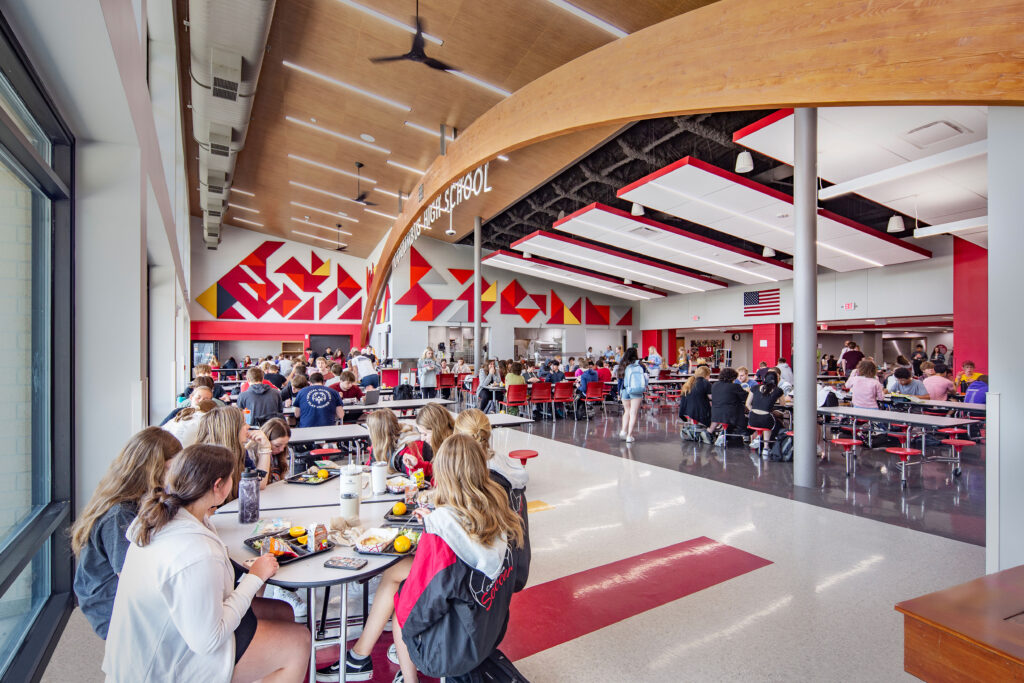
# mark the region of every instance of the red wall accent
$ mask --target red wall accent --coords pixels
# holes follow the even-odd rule
[[[987,249],[954,236],[954,272],[953,311],[954,317],[953,326],[955,358],[957,369],[964,360],[974,360],[978,371],[987,373],[988,347],[988,288]]]
[[[756,371],[762,361],[770,367],[777,361],[779,344],[778,335],[778,324],[753,324],[753,331],[752,371]],[[767,342],[765,346],[761,346],[763,341]]]
[[[792,323],[782,323],[778,325],[779,329],[779,345],[776,357],[769,361],[770,367],[777,363],[778,357],[783,356],[786,358],[788,364],[792,365],[793,361],[792,354],[792,338],[793,334]]]
[[[642,330],[641,340],[641,344],[637,354],[642,358],[646,356],[650,346],[654,346],[658,351],[658,353],[664,356],[664,351],[662,347],[662,330]]]
[[[313,323],[262,323],[250,321],[214,321],[192,320],[191,325],[191,340],[196,341],[250,340],[287,341],[304,340],[307,346],[310,334],[337,335],[351,335],[354,342],[361,336],[361,324]]]

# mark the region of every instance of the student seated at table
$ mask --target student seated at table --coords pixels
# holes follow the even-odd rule
[[[232,500],[237,497],[237,486],[244,469],[255,469],[259,473],[261,490],[268,485],[271,470],[272,448],[265,434],[257,429],[252,429],[245,421],[241,410],[233,406],[228,406],[211,410],[201,418],[199,429],[196,435],[196,442],[225,447],[236,455],[236,471],[234,477],[235,486],[232,492]]]
[[[239,394],[240,394],[246,391],[254,384],[264,384],[271,387],[278,388],[274,384],[265,378],[262,373],[262,369],[258,366],[253,366],[249,369],[259,370],[261,374],[260,380],[255,382],[249,379],[249,372],[247,371],[245,375],[245,378],[242,382],[238,390]]]
[[[167,464],[181,451],[181,444],[172,434],[158,427],[150,426],[132,436],[116,458],[111,463],[92,496],[71,529],[71,547],[77,559],[74,587],[80,609],[98,636],[106,639],[120,575],[129,543],[124,534],[137,514],[140,501],[152,489],[162,484]]]
[[[258,425],[270,418],[283,414],[284,406],[278,389],[271,384],[264,382],[263,372],[257,367],[252,367],[246,372],[250,387],[239,394],[237,405],[243,412],[248,410],[248,420],[250,424]]]
[[[745,407],[747,396],[747,391],[733,381],[737,378],[737,372],[732,368],[727,367],[722,369],[719,374],[719,380],[712,385],[712,406],[710,431],[722,430],[715,442],[716,446],[726,446],[726,436],[730,428],[736,433],[745,433],[746,425]]]
[[[348,405],[357,404],[364,398],[364,394],[357,382],[355,375],[350,371],[346,370],[340,372],[338,378],[338,382],[336,390],[340,395],[344,404]],[[355,423],[366,411],[346,411],[343,416],[342,423]]]
[[[459,358],[455,364],[452,369],[452,372],[457,375],[471,372],[471,368],[464,360],[464,359]]]
[[[261,369],[263,370],[264,380],[269,382],[280,391],[286,382],[286,378],[280,371],[277,365],[270,361],[264,361],[261,365]]]
[[[765,374],[769,371],[769,367],[765,361],[760,361],[758,369],[755,374],[755,377],[758,383],[763,382]]]
[[[770,372],[765,375],[765,382],[748,392],[745,406],[749,411],[748,426],[753,427],[771,429],[769,440],[773,442],[777,441],[779,432],[783,429],[783,424],[780,416],[774,411],[777,401],[785,396],[783,390],[778,386],[779,378],[774,372]],[[760,437],[750,441],[750,448],[757,448],[761,446]]]
[[[897,367],[894,371],[887,384],[886,390],[891,393],[914,396],[929,396],[929,393],[921,381],[912,377],[911,369],[908,367]]]
[[[864,408],[877,409],[879,400],[885,399],[885,393],[881,384],[877,378],[877,367],[873,361],[865,359],[861,361],[856,368],[856,374],[847,379],[845,386],[851,393],[852,406],[856,408]]]
[[[935,365],[933,362],[925,360],[920,365],[920,375],[922,380],[927,377],[935,375]]]
[[[207,364],[197,364],[194,369],[195,374],[195,378],[206,377],[213,379],[211,365]],[[225,392],[223,385],[219,385],[214,381],[212,388],[214,398],[220,399]],[[184,399],[188,398],[196,385],[195,383],[191,383],[179,398]]]
[[[454,427],[454,418],[451,412],[439,404],[427,404],[418,410],[415,419],[415,424],[423,442],[422,459],[428,462],[431,461],[445,439],[452,435]]]
[[[956,389],[954,383],[949,379],[947,366],[943,363],[937,363],[932,367],[931,361],[926,361],[922,363],[922,369],[925,375],[922,383],[928,393],[930,400],[948,400],[949,396],[956,393]]]
[[[310,384],[308,378],[305,374],[296,373],[289,381],[281,391],[281,397],[286,406],[290,406],[299,392]]]
[[[963,362],[961,371],[954,380],[954,384],[960,392],[965,392],[969,384],[979,379],[983,375],[975,370],[975,362],[968,360]]]
[[[262,679],[294,683],[305,680],[311,639],[308,629],[294,622],[291,609],[284,602],[255,598],[265,581],[275,574],[279,565],[274,555],[259,556],[235,587],[235,573],[225,546],[211,526],[208,518],[229,498],[234,487],[235,457],[228,449],[204,444],[189,446],[171,462],[162,487],[156,487],[141,501],[138,516],[126,532],[131,542],[124,559],[110,623],[103,666],[108,683],[134,683],[138,681],[249,681]]]
[[[768,369],[771,372],[775,373],[778,378],[778,386],[787,396],[792,394],[794,386],[791,382],[786,379],[779,367],[773,367]],[[789,374],[793,374],[791,370]]]
[[[500,393],[487,387],[500,385],[501,379],[497,369],[497,365],[496,360],[492,359],[487,361],[483,368],[479,371],[479,380],[477,392],[478,405],[483,407],[484,412],[496,412],[497,408],[497,401]]]
[[[586,394],[588,386],[591,382],[600,382],[600,376],[593,361],[587,361],[586,367],[577,380],[577,391],[578,395],[583,396]]]
[[[204,414],[217,407],[216,403],[209,397],[209,390],[205,387],[201,387],[190,396],[191,405],[181,409],[173,419],[160,427],[176,437],[183,447],[195,443],[200,421]]]
[[[177,407],[168,414],[161,423],[160,426],[164,426],[168,424],[184,411],[190,407],[193,411],[197,409],[202,401],[213,400],[213,390],[204,384],[199,383],[190,394],[187,402]],[[208,382],[212,382],[209,377],[204,379]],[[215,405],[224,405],[223,403],[215,402]]]
[[[838,369],[838,363],[834,355],[830,354],[827,359],[825,368],[828,373],[835,373]]]
[[[341,373],[345,370],[341,363],[333,362],[329,364],[329,374],[332,375],[329,379],[325,373],[325,380],[324,385],[329,388],[338,391],[341,382],[340,377]]]
[[[258,430],[265,436],[271,447],[270,470],[269,482],[276,482],[290,475],[289,468],[289,448],[291,429],[283,418],[273,418],[264,423]]]
[[[407,473],[403,462],[403,456],[408,452],[419,458],[422,453],[422,438],[419,431],[414,427],[401,424],[393,410],[381,410],[370,411],[366,421],[366,425],[370,439],[370,448],[366,464],[370,465],[374,460],[389,463],[389,473]]]
[[[749,391],[754,389],[759,386],[757,381],[749,377],[749,370],[745,367],[742,366],[736,369],[737,375],[735,382]]]
[[[560,364],[556,361],[551,361],[546,367],[544,372],[541,373],[541,380],[554,384],[565,380],[565,375],[560,368]]]
[[[526,385],[527,381],[523,375],[523,368],[522,363],[515,361],[508,365],[508,372],[505,377],[504,382],[507,387],[518,385]],[[508,415],[519,416],[519,408],[516,406],[511,406],[505,409]]]
[[[318,372],[323,376],[325,385],[330,380],[334,379],[335,375],[330,370],[331,362],[319,355],[316,359],[314,364]]]
[[[693,420],[698,426],[697,436],[707,443],[711,443],[712,439],[706,429],[711,423],[711,406],[709,397],[711,392],[710,370],[706,365],[697,368],[682,386],[679,408],[679,418],[683,420],[688,418]]]
[[[988,391],[988,375],[982,374],[975,380],[968,385],[964,398],[964,403],[971,403],[986,404],[986,400]]]
[[[343,403],[341,396],[338,392],[323,385],[324,379],[320,373],[314,372],[309,378],[309,385],[298,392],[293,402],[293,409],[299,428],[326,426],[332,426],[336,424],[338,418],[343,418],[344,414]]]
[[[523,375],[529,385],[530,384],[541,381],[538,367],[535,361],[529,361],[526,365],[524,369]]]

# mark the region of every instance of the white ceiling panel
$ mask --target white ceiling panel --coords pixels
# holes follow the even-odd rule
[[[643,217],[636,217],[624,211],[601,204],[592,204],[556,222],[553,226],[557,230],[597,242],[622,251],[675,264],[710,274],[716,277],[744,284],[751,284],[791,279],[793,268],[784,262],[742,249]],[[636,196],[643,194],[653,200],[662,195],[661,189],[640,187]],[[687,206],[706,209],[710,218],[715,216],[713,208],[683,200]]]
[[[615,297],[632,301],[651,300],[665,297],[664,292],[635,284],[625,285],[622,281],[609,277],[594,275],[569,266],[544,259],[533,258],[527,259],[517,253],[500,250],[485,256],[480,262],[486,265],[596,292]]]
[[[794,252],[794,211],[791,197],[759,183],[691,157],[686,157],[619,190],[618,196],[743,239],[789,253]],[[824,210],[818,210],[818,263],[835,270],[848,271],[925,259],[932,255],[928,251]]]

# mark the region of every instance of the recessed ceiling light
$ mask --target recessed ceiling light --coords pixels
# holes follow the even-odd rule
[[[625,37],[629,34],[608,22],[595,16],[564,0],[547,0],[552,4],[604,30],[617,38]]]
[[[291,233],[314,239],[329,243],[333,245],[340,246],[347,246],[347,244],[334,239],[327,238],[296,230],[291,230]]]
[[[317,119],[314,117],[310,117],[310,121],[313,123],[317,123]]]
[[[390,150],[338,132],[313,124],[304,121],[291,116],[286,116],[287,121],[321,132],[339,139],[357,144],[385,154],[391,154]]]
[[[410,106],[356,86],[294,63],[285,60],[281,63],[289,68],[319,79],[346,90],[362,95],[366,97],[402,110],[407,112],[412,110]],[[316,119],[312,119],[315,124]]]
[[[226,205],[231,208],[257,214],[261,212],[256,209],[235,204],[230,202]]]
[[[386,190],[379,187],[375,187],[373,190],[382,194],[398,199],[400,194]]]
[[[247,196],[251,197],[255,197],[254,193],[243,190],[233,187],[229,189],[233,192]]]
[[[436,129],[432,129],[428,127],[405,120],[404,125],[415,130],[440,138],[440,128]],[[446,134],[446,139],[452,141],[456,138],[450,134]]]
[[[342,4],[357,10],[407,32],[412,34],[416,34],[416,28],[391,17],[369,7],[363,5],[352,0],[337,0]],[[425,32],[423,36],[425,40],[432,42],[438,45],[443,45],[443,40]]]
[[[389,165],[418,174],[419,175],[423,175],[425,171],[393,161],[393,160],[388,159],[386,163]]]
[[[241,218],[234,218],[233,220],[236,222],[244,223],[259,227],[263,227],[263,224],[258,222],[253,221]]]
[[[307,216],[306,220],[295,217],[291,217],[291,220],[301,224],[337,232],[342,234],[351,236],[353,234],[339,228],[324,225],[309,221]]]
[[[509,157],[505,155],[498,155],[497,158],[498,160],[505,161],[505,162],[509,161]]]
[[[299,202],[294,201],[290,201],[291,205],[325,214],[332,217],[358,223],[358,219],[349,216],[343,212],[334,212]]]
[[[363,140],[370,143],[375,142],[375,137],[367,133],[361,133],[359,137]]]
[[[294,154],[288,154],[288,158],[322,169],[331,171],[352,178],[358,178],[363,181],[367,182],[371,184],[376,184],[377,180],[359,175],[353,172],[341,169]]]
[[[362,206],[362,202],[358,202],[351,198],[319,188],[294,181],[289,181],[290,185],[335,198],[357,204]]]
[[[369,208],[364,208],[365,212],[393,220],[398,218],[395,216],[380,212]]]
[[[511,92],[482,80],[463,71],[452,70],[450,71],[446,72],[502,96],[507,97],[511,95]]]

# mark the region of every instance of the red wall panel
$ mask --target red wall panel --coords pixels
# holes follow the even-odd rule
[[[641,358],[647,355],[649,347],[653,346],[658,350],[659,354],[664,355],[664,351],[662,348],[662,330],[642,330],[641,343],[638,353]]]
[[[775,358],[768,362],[771,367],[776,364],[779,357],[785,357],[788,364],[792,365],[793,361],[792,356],[792,340],[793,334],[792,323],[782,323],[778,325],[779,329],[779,339],[778,350]]]
[[[779,340],[779,324],[753,324],[753,364],[751,370],[755,371],[763,360],[769,367],[774,366],[778,358]]]
[[[954,236],[954,281],[956,285],[953,290],[954,338],[953,344],[957,369],[964,360],[973,360],[979,372],[987,372],[988,348],[988,288],[987,249]]]

